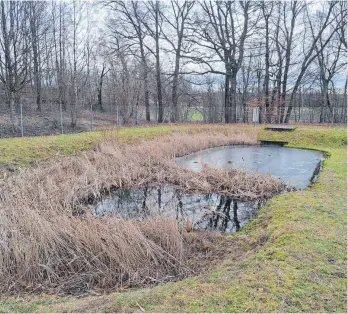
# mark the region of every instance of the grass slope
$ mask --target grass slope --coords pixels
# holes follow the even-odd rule
[[[318,183],[314,184],[304,191],[293,192],[275,197],[261,210],[259,215],[238,233],[225,238],[224,244],[230,253],[217,268],[206,274],[151,288],[121,292],[98,296],[89,296],[84,298],[45,296],[32,298],[8,299],[0,302],[0,311],[49,312],[76,311],[81,312],[96,311],[100,312],[123,311],[182,312],[300,312],[347,312],[347,259],[347,220],[346,175],[347,171],[346,128],[297,127],[293,133],[260,131],[259,140],[270,140],[289,141],[289,146],[323,150],[330,154],[330,158],[326,160]]]
[[[111,133],[121,138],[125,141],[131,141],[141,134],[143,139],[150,139],[158,135],[164,135],[175,129],[175,126],[163,126],[159,127],[135,128],[126,128],[113,131],[104,131],[88,132],[73,134],[67,134],[55,136],[47,136],[0,139],[0,169],[11,170],[16,170],[20,168],[27,168],[41,161],[49,159],[58,155],[73,155],[83,150],[92,149],[104,137]]]
[[[35,165],[41,162],[58,156],[69,155],[75,155],[84,150],[93,149],[99,142],[108,137],[116,137],[120,143],[130,144],[145,140],[149,140],[174,133],[181,133],[190,134],[203,132],[208,129],[221,133],[225,132],[227,125],[219,124],[186,124],[178,125],[170,124],[157,126],[110,129],[111,130],[78,133],[74,134],[66,134],[55,136],[46,136],[0,139],[0,177],[2,172],[12,172],[21,169],[25,169]],[[248,132],[256,131],[244,124],[238,126]]]

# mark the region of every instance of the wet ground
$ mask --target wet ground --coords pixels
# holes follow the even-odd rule
[[[116,215],[126,219],[149,219],[159,216],[163,216],[176,219],[184,226],[188,220],[193,229],[200,229],[225,233],[232,233],[237,231],[250,220],[257,215],[259,209],[264,205],[265,201],[247,202],[238,201],[226,196],[214,194],[186,194],[170,186],[154,187],[145,186],[137,189],[119,189],[103,197],[94,207],[95,214],[99,216],[108,215]],[[301,189],[306,188],[311,183],[314,173],[317,173],[324,156],[321,152],[316,151],[288,148],[271,145],[272,146],[236,146],[222,147],[204,150],[187,156],[176,159],[177,163],[194,171],[201,171],[203,162],[211,167],[231,169],[244,169],[250,171],[258,171],[262,173],[269,173],[292,186]]]
[[[262,173],[268,173],[290,185],[300,189],[306,188],[310,184],[314,172],[318,165],[324,158],[324,154],[318,151],[290,148],[273,145],[266,145],[264,146],[230,146],[208,149],[176,159],[177,163],[190,169],[196,171],[201,171],[203,162],[212,168],[237,169],[243,169],[254,172],[258,171]]]

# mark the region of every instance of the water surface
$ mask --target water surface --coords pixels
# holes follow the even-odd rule
[[[242,226],[254,217],[263,203],[259,202],[243,202],[235,200],[229,197],[215,194],[190,194],[181,192],[170,186],[164,186],[159,188],[153,187],[144,187],[140,189],[118,189],[102,199],[95,207],[95,214],[99,216],[108,215],[115,215],[127,219],[139,219],[144,220],[153,218],[157,216],[163,216],[175,219],[183,225],[189,220],[194,230],[197,229],[222,232],[223,233],[232,233],[239,230]]]
[[[216,194],[191,194],[180,191],[169,185],[154,187],[147,186],[135,189],[117,189],[108,195],[104,195],[102,199],[94,204],[94,213],[99,216],[108,215],[115,215],[127,219],[138,219],[142,220],[151,219],[158,216],[163,216],[175,219],[183,225],[188,220],[194,229],[214,231],[225,233],[232,233],[237,231],[245,224],[257,215],[259,209],[264,205],[265,201],[244,202],[235,200],[230,197]],[[268,146],[237,146],[221,147],[205,150],[176,159],[177,163],[195,171],[200,171],[204,162],[211,167],[230,169],[244,169],[250,171],[258,171],[262,173],[269,173],[300,190],[307,187],[311,182],[313,176],[324,157],[323,153],[315,151],[266,145]]]
[[[204,150],[182,157],[176,159],[177,163],[190,169],[196,171],[201,171],[203,162],[212,168],[229,169],[242,169],[255,172],[256,171],[267,174],[271,174],[286,183],[299,189],[304,189],[310,184],[314,172],[319,163],[324,159],[324,153],[317,151],[293,148],[282,147],[275,145],[267,145],[263,146],[228,146],[209,149]]]

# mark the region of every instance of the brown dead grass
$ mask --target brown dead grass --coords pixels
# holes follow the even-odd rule
[[[113,217],[102,218],[93,216],[89,211],[86,201],[100,197],[104,193],[114,188],[134,187],[146,184],[159,184],[168,183],[187,191],[216,192],[247,200],[267,198],[283,190],[284,186],[270,176],[237,171],[226,172],[205,167],[201,173],[194,173],[175,164],[174,157],[211,147],[235,144],[256,144],[256,133],[244,134],[235,129],[224,128],[224,134],[214,131],[206,130],[202,133],[187,135],[176,134],[151,141],[128,145],[121,144],[113,137],[109,136],[93,151],[82,153],[78,156],[61,158],[11,177],[2,182],[0,188],[0,280],[2,293],[13,293],[21,291],[59,291],[67,293],[77,293],[92,289],[106,289],[167,281],[182,275],[185,271],[183,267],[183,246],[181,231],[177,223],[163,218],[147,222],[127,221]]]

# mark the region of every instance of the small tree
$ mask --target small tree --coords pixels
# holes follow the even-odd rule
[[[0,48],[0,79],[4,85],[8,97],[10,112],[10,118],[13,132],[15,132],[17,128],[17,121],[15,109],[15,102],[20,91],[26,85],[29,65],[28,63],[30,47],[28,41],[29,37],[28,16],[28,7],[26,2],[7,1],[9,2],[1,1],[0,4],[0,24],[1,28],[0,33],[0,39],[1,43]]]

